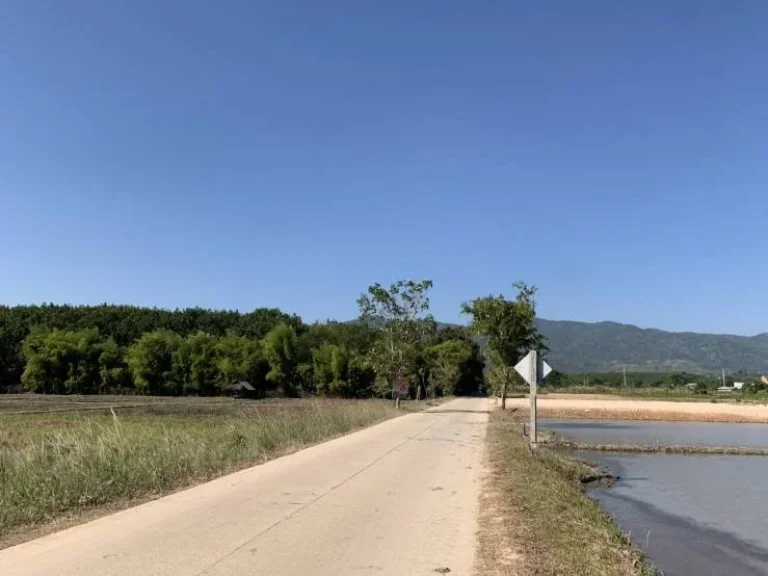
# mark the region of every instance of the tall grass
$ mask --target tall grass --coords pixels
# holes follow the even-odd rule
[[[0,417],[0,536],[10,530],[51,520],[65,513],[112,502],[160,493],[273,457],[283,452],[314,443],[399,414],[388,402],[358,401],[354,402],[302,402],[293,408],[284,403],[275,410],[252,403],[246,415],[238,417],[143,416],[99,415],[33,415]]]

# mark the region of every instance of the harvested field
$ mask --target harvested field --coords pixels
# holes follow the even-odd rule
[[[616,420],[698,421],[703,422],[768,423],[768,405],[724,402],[693,402],[625,399],[620,397],[600,396],[591,397],[559,395],[555,397],[543,396],[538,397],[539,418],[567,419]],[[523,418],[528,414],[529,402],[528,398],[507,398],[507,410],[513,410]]]
[[[68,398],[2,397],[5,414],[0,414],[0,546],[11,541],[14,534],[70,515],[156,496],[248,466],[401,414],[389,401],[318,400],[314,399],[259,401],[196,398],[190,399],[141,398],[113,397]],[[430,404],[403,403],[406,410],[421,409]]]

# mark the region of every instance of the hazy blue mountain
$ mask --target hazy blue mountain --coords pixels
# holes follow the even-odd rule
[[[668,372],[715,373],[724,368],[729,372],[741,371],[768,374],[768,333],[748,337],[744,336],[681,332],[671,332],[655,329],[645,329],[632,325],[609,322],[590,323],[586,322],[537,319],[539,329],[547,338],[549,348],[548,361],[555,369],[565,373],[584,372],[619,372],[625,365],[628,371],[641,372]],[[438,328],[453,325],[438,322]]]
[[[636,326],[609,322],[592,323],[569,321],[556,321],[541,319],[537,322],[540,330],[548,339],[550,365],[563,372],[597,372],[620,371],[624,365],[631,371],[664,371],[719,372],[723,367],[730,372],[741,370],[754,373],[768,373],[768,333],[750,337],[685,332],[681,333],[650,329],[643,329]]]

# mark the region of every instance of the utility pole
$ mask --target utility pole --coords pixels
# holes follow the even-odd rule
[[[725,375],[725,370],[723,367],[722,372],[722,386],[724,387],[726,386]]]
[[[623,367],[623,385],[625,389],[627,386],[626,366],[626,363]]]

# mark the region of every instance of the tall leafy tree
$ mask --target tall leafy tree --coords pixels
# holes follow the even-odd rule
[[[40,329],[32,332],[24,341],[23,352],[27,363],[22,378],[22,383],[27,390],[46,393],[69,394],[90,394],[98,392],[100,386],[99,357],[101,353],[101,345],[98,330],[94,329],[77,331],[51,330]]]
[[[177,354],[181,346],[182,340],[178,334],[165,330],[158,330],[143,334],[128,350],[126,359],[138,391],[154,395],[173,394],[180,394],[183,390],[183,383],[178,381]]]
[[[189,336],[181,343],[176,356],[178,378],[183,384],[184,394],[197,394],[205,396],[212,396],[217,395],[222,391],[218,386],[220,382],[218,358],[218,338],[203,332],[199,332]]]
[[[98,363],[99,367],[100,383],[99,393],[111,393],[121,389],[126,388],[132,385],[129,372],[124,360],[124,349],[120,348],[114,339],[110,337],[106,341],[102,343]]]
[[[24,339],[22,349],[26,365],[20,379],[24,390],[47,394],[57,393],[61,394],[65,393],[64,382],[69,371],[68,367],[73,353],[71,345],[60,331],[50,331],[43,329],[35,329]]]
[[[470,329],[463,326],[447,325],[438,331],[435,338],[437,344],[452,340],[466,343],[470,348],[471,352],[469,358],[461,364],[461,375],[454,389],[454,395],[474,395],[485,387],[485,362],[479,344],[473,337]]]
[[[427,349],[427,354],[431,367],[432,393],[439,391],[441,395],[450,395],[454,393],[462,375],[463,366],[472,356],[472,347],[468,342],[457,340],[446,340]]]
[[[347,389],[349,397],[364,398],[369,398],[373,396],[375,392],[375,384],[376,376],[375,372],[366,358],[362,356],[352,355],[349,360],[348,368]]]
[[[296,382],[299,376],[297,372],[299,364],[298,344],[296,335],[293,329],[287,324],[279,324],[268,333],[262,343],[265,356],[270,366],[270,370],[267,376],[267,380],[280,387],[286,396],[295,396],[297,392]]]
[[[346,351],[342,348],[333,344],[326,344],[312,350],[313,364],[313,376],[317,393],[323,395],[348,396],[348,388],[349,368],[350,358]]]
[[[515,300],[509,300],[502,295],[478,298],[462,305],[462,312],[471,316],[471,328],[476,334],[485,338],[492,353],[492,359],[501,374],[501,386],[502,408],[506,407],[506,390],[515,365],[530,349],[545,350],[543,338],[538,332],[535,325],[536,311],[535,296],[537,288],[518,281],[514,286],[518,292]]]
[[[378,327],[379,335],[370,352],[370,361],[379,379],[384,385],[386,390],[392,390],[399,378],[405,377],[410,355],[417,344],[425,339],[429,331],[434,329],[434,320],[428,315],[429,307],[428,293],[433,284],[430,280],[419,281],[401,280],[386,288],[377,283],[369,287],[366,294],[361,295],[358,301],[361,320],[368,325]]]
[[[325,344],[332,344],[343,348],[352,354],[365,355],[371,347],[378,334],[376,329],[364,323],[343,323],[330,321],[322,323],[315,323],[308,327],[300,337],[302,346],[308,349],[318,348]]]
[[[0,388],[17,383],[23,364],[23,360],[20,354],[19,345],[11,331],[0,324]]]
[[[220,339],[217,345],[219,387],[222,391],[229,385],[244,380],[253,385],[256,389],[259,396],[263,396],[266,388],[266,376],[269,371],[269,365],[262,353],[260,343],[245,337],[230,334]]]

